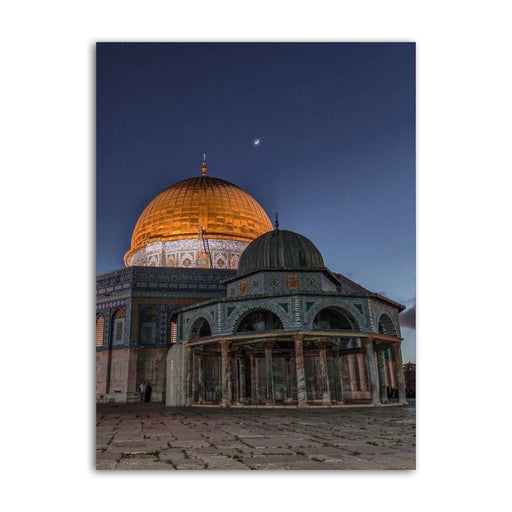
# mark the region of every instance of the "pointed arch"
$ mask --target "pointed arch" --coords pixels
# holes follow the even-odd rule
[[[206,318],[201,316],[197,318],[193,321],[189,330],[189,334],[187,339],[193,339],[210,336],[212,335],[212,328],[210,322]]]
[[[349,329],[361,331],[363,325],[364,319],[354,311],[346,304],[342,304],[332,301],[324,301],[322,300],[315,304],[311,309],[308,315],[311,329],[315,329],[314,324],[317,317],[323,310],[327,310],[329,309],[336,312],[335,314],[340,314],[345,317],[350,325]]]
[[[384,313],[380,315],[378,322],[378,331],[380,334],[384,334],[393,336],[397,336],[397,330],[390,316]]]
[[[242,308],[234,313],[233,318],[231,322],[231,330],[233,333],[238,331],[240,327],[242,320],[249,314],[253,312],[260,311],[267,311],[275,315],[279,321],[283,329],[288,323],[284,315],[284,311],[279,307],[271,303],[266,303]]]
[[[271,330],[284,329],[283,324],[279,317],[273,312],[265,308],[259,308],[248,312],[240,319],[238,323],[237,332],[266,331]]]
[[[124,344],[125,325],[125,321],[126,315],[124,309],[117,309],[114,313],[112,317],[112,341],[113,345],[120,345]]]
[[[141,345],[151,345],[156,344],[157,328],[157,320],[158,316],[157,312],[155,308],[150,306],[142,308],[140,315],[140,333],[139,337]]]
[[[100,347],[103,346],[104,342],[104,329],[105,321],[104,317],[101,315],[97,317],[96,324],[96,347]]]

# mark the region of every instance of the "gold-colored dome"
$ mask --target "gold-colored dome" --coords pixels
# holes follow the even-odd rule
[[[137,221],[131,240],[131,249],[125,256],[125,262],[132,253],[152,242],[198,239],[200,229],[204,238],[212,239],[235,240],[245,242],[250,242],[273,228],[268,216],[256,200],[246,192],[230,182],[206,175],[206,166],[203,162],[203,173],[201,177],[186,179],[171,186],[156,196],[145,209]]]

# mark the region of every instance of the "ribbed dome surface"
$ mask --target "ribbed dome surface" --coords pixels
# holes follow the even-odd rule
[[[303,236],[293,232],[284,230],[275,229],[260,236],[249,245],[242,254],[239,264],[238,273],[243,274],[258,270],[279,270],[283,269],[290,270],[313,269],[320,269],[324,268],[324,262],[321,253],[310,240]]]
[[[131,249],[125,258],[132,252],[143,247],[152,242],[178,240],[197,239],[199,226],[207,239],[236,240],[246,242],[250,242],[262,234],[272,229],[272,225],[265,211],[253,197],[239,187],[225,180],[204,176],[187,179],[171,186],[156,196],[145,209],[138,220],[132,235]]]

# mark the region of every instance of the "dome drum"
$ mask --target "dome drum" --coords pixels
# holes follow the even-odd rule
[[[127,266],[153,266],[162,267],[205,268],[237,269],[240,256],[249,243],[233,240],[208,240],[209,253],[205,251],[205,247],[202,241],[197,239],[190,239],[165,242],[155,242],[135,251],[131,251],[126,255],[125,260]]]

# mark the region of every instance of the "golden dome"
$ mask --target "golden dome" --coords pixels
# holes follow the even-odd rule
[[[125,264],[130,255],[150,243],[194,239],[198,239],[200,229],[204,237],[208,239],[237,240],[248,243],[273,228],[268,216],[256,200],[246,192],[230,182],[206,175],[206,165],[203,161],[203,176],[184,180],[169,187],[155,197],[147,206],[137,221],[132,237],[130,250],[125,256]]]

